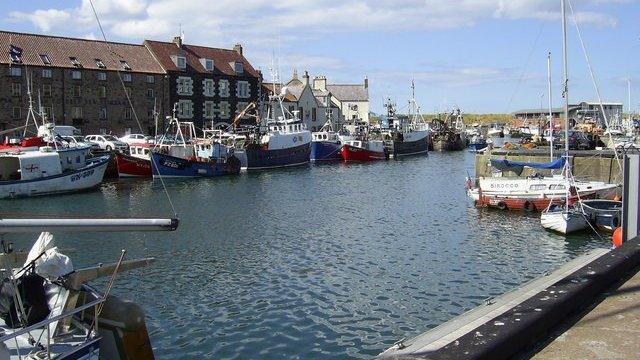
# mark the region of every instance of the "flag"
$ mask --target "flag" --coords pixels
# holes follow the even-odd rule
[[[14,45],[10,45],[10,55],[13,57],[19,57],[21,56],[23,51],[22,48],[19,47]]]

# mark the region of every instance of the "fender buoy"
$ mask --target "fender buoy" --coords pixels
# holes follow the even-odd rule
[[[622,227],[618,227],[613,231],[612,241],[614,248],[616,248],[622,245]]]
[[[501,201],[499,203],[498,201],[497,207],[498,209],[503,210],[507,210],[507,204]]]
[[[533,202],[527,201],[526,201],[524,205],[524,210],[528,212],[536,212],[537,209],[536,206]]]

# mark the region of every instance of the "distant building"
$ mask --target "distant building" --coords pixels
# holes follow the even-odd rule
[[[581,102],[580,104],[569,104],[569,119],[575,122],[593,121],[601,125],[605,124],[603,113],[599,102]],[[547,117],[549,113],[548,109],[527,109],[519,110],[513,113],[515,118],[521,120],[536,120]],[[602,106],[607,119],[609,122],[616,118],[622,116],[623,108],[623,103],[603,103]],[[564,108],[552,108],[552,114],[555,119],[563,118]]]
[[[162,106],[166,99],[163,69],[144,46],[110,42],[0,31],[0,56],[0,129],[4,130],[24,125],[28,107],[27,78],[31,84],[31,93],[38,113],[40,107],[48,118],[58,124],[75,126],[86,134],[112,131],[119,135],[128,132],[141,132],[135,118],[137,117],[144,132],[152,133],[154,125],[154,105],[162,117]],[[125,90],[129,95],[129,100],[125,94]]]
[[[368,77],[364,78],[363,84],[328,84],[325,76],[316,76],[313,81],[313,90],[321,94],[321,92],[329,92],[331,95],[331,101],[337,106],[341,113],[343,119],[347,122],[361,121],[369,124],[369,110]]]
[[[232,49],[223,49],[183,44],[181,37],[175,37],[173,42],[164,42],[148,40],[144,40],[144,46],[152,53],[168,76],[168,104],[171,109],[175,103],[178,118],[187,121],[193,121],[197,126],[202,128],[206,125],[219,122],[230,123],[236,115],[252,102],[258,102],[261,90],[261,76],[244,56],[242,46],[238,44]],[[254,124],[256,120],[245,117],[238,123],[249,123]]]

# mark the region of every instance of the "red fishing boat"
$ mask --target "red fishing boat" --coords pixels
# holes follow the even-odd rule
[[[389,158],[389,154],[385,148],[383,142],[379,140],[347,140],[342,146],[340,150],[343,160],[347,162],[365,162],[381,160],[385,160]]]
[[[130,145],[130,154],[116,153],[116,158],[118,173],[118,177],[152,177],[152,171],[150,157],[150,152],[152,144],[134,144]]]

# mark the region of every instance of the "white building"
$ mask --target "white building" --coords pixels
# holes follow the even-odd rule
[[[368,78],[365,76],[363,84],[328,84],[325,76],[316,76],[313,81],[313,89],[319,94],[326,94],[327,92],[331,94],[331,102],[335,104],[339,109],[343,120],[350,123],[359,121],[369,123],[369,107]]]

